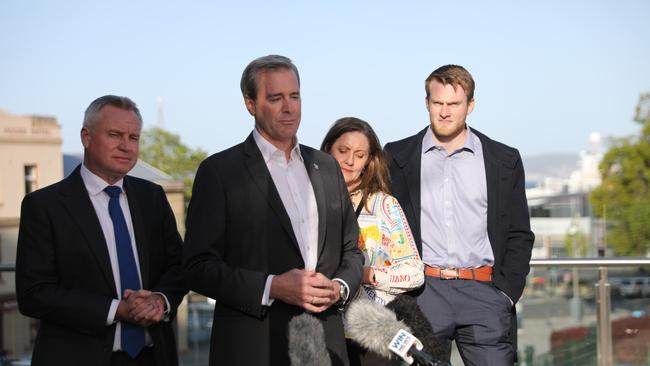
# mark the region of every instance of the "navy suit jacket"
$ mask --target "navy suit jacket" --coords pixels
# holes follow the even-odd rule
[[[26,316],[41,319],[34,346],[32,365],[110,365],[116,325],[107,326],[106,321],[111,302],[117,295],[106,242],[96,213],[77,167],[69,176],[60,182],[28,194],[22,202],[16,261],[16,287],[19,309]],[[177,231],[175,219],[164,192],[159,185],[127,175],[124,179],[124,188],[127,194],[139,259],[143,288],[165,294],[170,303],[172,319],[186,292],[181,275],[181,238]],[[153,340],[156,365],[179,365],[171,322],[161,322],[147,328]]]
[[[198,170],[188,211],[183,261],[191,289],[216,300],[211,340],[210,365],[289,365],[287,327],[291,318],[302,313],[304,309],[275,300],[270,307],[261,305],[266,279],[269,274],[278,275],[295,268],[304,268],[304,263],[287,213],[260,151],[251,133],[243,143],[213,155],[202,162]],[[329,278],[340,278],[348,284],[351,297],[356,293],[362,277],[363,256],[357,246],[358,226],[338,163],[328,154],[300,145],[301,152],[315,195],[318,213],[318,257],[316,270]],[[347,359],[341,315],[334,306],[317,316],[323,324],[327,346],[333,365],[347,365]]]
[[[519,152],[515,149],[493,140],[472,128],[471,131],[481,140],[486,172],[488,209],[487,220],[488,235],[495,258],[493,280],[495,285],[515,302],[521,297],[530,268],[529,264],[534,240],[534,235],[530,229],[530,221],[525,191],[524,172]],[[420,253],[422,253],[420,218],[421,210],[421,193],[420,189],[422,142],[428,127],[415,135],[396,142],[389,143],[384,147],[389,163],[393,194],[401,204],[410,225]]]

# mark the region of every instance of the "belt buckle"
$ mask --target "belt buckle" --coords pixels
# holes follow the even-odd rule
[[[443,279],[458,279],[459,277],[459,270],[454,268],[442,268],[444,269],[440,269],[440,277]]]

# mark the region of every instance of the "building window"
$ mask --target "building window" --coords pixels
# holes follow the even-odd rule
[[[25,185],[25,194],[31,193],[37,189],[38,174],[37,165],[24,165]]]
[[[543,207],[534,207],[530,209],[530,216],[533,217],[551,217],[551,210],[547,208]]]

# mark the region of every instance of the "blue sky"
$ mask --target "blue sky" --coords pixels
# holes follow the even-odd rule
[[[632,119],[639,93],[650,92],[650,1],[627,1],[470,1],[459,2],[425,1],[253,1],[233,2],[200,1],[176,2],[148,1],[38,1],[4,0],[0,2],[0,109],[17,114],[54,115],[63,127],[64,152],[81,152],[79,133],[84,108],[96,97],[106,94],[126,95],[138,102],[147,126],[158,123],[157,100],[163,98],[164,128],[179,134],[186,144],[214,153],[244,140],[254,124],[245,109],[239,89],[239,78],[248,61],[273,52],[291,57],[301,71],[303,111],[299,140],[316,147],[333,121],[344,116],[356,116],[371,122],[383,143],[409,136],[429,123],[424,103],[423,81],[436,67],[453,62],[464,66],[473,74],[477,84],[475,112],[468,119],[469,124],[496,139],[520,149],[524,156],[555,152],[577,152],[586,148],[589,134],[595,130],[605,136],[625,136],[639,131]]]

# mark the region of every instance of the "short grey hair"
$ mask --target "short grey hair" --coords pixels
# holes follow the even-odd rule
[[[288,57],[277,55],[268,55],[253,60],[244,70],[241,79],[240,86],[243,96],[255,100],[257,96],[257,76],[260,72],[264,72],[269,70],[286,69],[293,71],[297,79],[299,86],[300,84],[300,80],[299,73],[297,68]]]
[[[142,117],[136,103],[127,97],[111,95],[106,95],[96,99],[92,102],[90,104],[85,111],[84,116],[83,127],[91,131],[97,122],[97,116],[102,108],[107,105],[108,105],[125,110],[134,112],[137,116],[142,127],[143,122]]]

